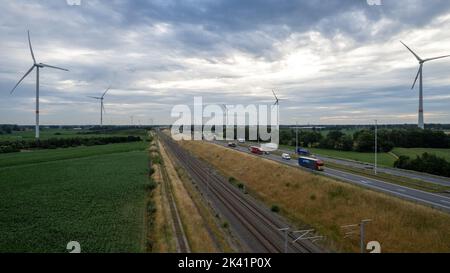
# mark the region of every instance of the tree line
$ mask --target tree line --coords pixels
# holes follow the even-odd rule
[[[368,152],[373,152],[375,148],[375,133],[374,128],[359,130],[352,134],[346,134],[339,130],[333,130],[328,132],[325,136],[319,131],[300,131],[298,139],[299,145],[305,147],[314,147],[328,149],[347,151]],[[378,150],[382,152],[390,152],[394,147],[411,148],[450,148],[450,136],[441,131],[414,129],[382,129],[378,131]],[[295,129],[282,129],[280,133],[280,144],[295,146],[296,140],[296,134]]]
[[[407,156],[400,156],[398,160],[394,163],[394,167],[404,169],[411,170],[433,174],[437,175],[450,177],[450,163],[444,159],[432,154],[425,153],[420,156],[417,156],[414,160]]]
[[[79,137],[67,138],[52,138],[41,140],[8,140],[0,141],[0,153],[7,153],[20,152],[21,150],[38,149],[49,149],[64,148],[82,146],[107,145],[107,144],[134,142],[142,141],[141,137],[137,136],[111,136],[109,137],[95,137],[83,138]]]

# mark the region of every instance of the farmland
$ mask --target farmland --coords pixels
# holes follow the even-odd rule
[[[37,151],[0,155],[0,207],[0,248],[1,252],[67,252],[66,245],[69,241],[79,241],[83,252],[141,252],[145,250],[145,226],[144,219],[147,194],[145,189],[148,182],[148,159],[145,142]]]
[[[137,129],[131,129],[133,128],[126,129],[107,131],[106,132],[90,130],[81,130],[67,129],[41,128],[40,135],[40,139],[59,138],[87,137],[117,136],[132,135],[145,136],[145,130]],[[23,131],[14,131],[10,134],[6,134],[0,135],[0,140],[26,140],[35,138],[35,134],[34,130],[27,130]]]

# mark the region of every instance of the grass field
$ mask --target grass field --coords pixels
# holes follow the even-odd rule
[[[426,152],[426,153],[433,154],[439,157],[445,158],[446,160],[450,162],[450,149],[443,149],[423,148],[395,148],[392,152],[398,156],[405,155],[403,156],[408,156],[413,159],[417,156],[421,156],[422,154]]]
[[[144,221],[146,196],[145,186],[148,182],[148,158],[144,143],[131,143],[100,146],[71,148],[59,150],[50,150],[0,155],[0,235],[0,252],[67,252],[66,246],[69,241],[77,241],[81,244],[82,252],[141,252],[145,250],[145,225]]]
[[[349,151],[342,151],[326,149],[312,148],[307,149],[314,154],[331,157],[351,160],[369,163],[374,164],[374,153],[364,153]],[[393,166],[396,159],[391,155],[387,153],[378,153],[378,164],[381,165],[391,167]],[[295,147],[288,146],[284,145],[281,145],[281,148],[290,150],[295,151]]]
[[[113,144],[87,147],[83,146],[71,148],[65,148],[50,150],[36,150],[27,152],[3,154],[0,154],[0,167],[4,167],[28,164],[40,163],[45,162],[78,158],[93,156],[100,154],[104,155],[109,154],[139,150],[143,150],[146,145],[144,142],[136,142],[130,143]]]
[[[369,163],[374,164],[374,153],[365,153],[349,151],[342,151],[323,149],[313,148],[309,150],[315,154],[332,157],[352,160]],[[391,155],[387,153],[378,153],[378,164],[380,165],[392,167],[396,159]]]
[[[41,128],[40,133],[40,139],[58,138],[87,137],[117,136],[126,136],[130,135],[139,136],[146,136],[146,130],[140,129],[128,129],[118,130],[104,134],[91,134],[89,130],[84,130],[62,129],[49,129]],[[16,140],[20,139],[27,140],[35,138],[35,134],[34,130],[28,130],[26,131],[15,131],[9,134],[0,135],[0,140]]]
[[[450,252],[450,215],[428,207],[416,204],[383,194],[294,168],[211,144],[195,141],[182,143],[185,148],[216,167],[220,172],[229,177],[233,177],[245,184],[247,190],[270,206],[276,205],[281,209],[281,213],[290,219],[299,229],[314,228],[321,234],[327,236],[330,247],[343,251],[355,252],[359,251],[358,238],[349,239],[345,238],[340,226],[358,223],[363,219],[370,219],[374,220],[367,226],[367,241],[375,240],[381,242],[382,252]]]

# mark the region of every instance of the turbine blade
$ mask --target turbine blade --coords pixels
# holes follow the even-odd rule
[[[88,96],[87,97],[95,99],[102,99],[100,97]]]
[[[420,62],[424,61],[412,50],[405,44],[401,41],[400,42],[416,57],[416,59]]]
[[[45,64],[41,63],[39,63],[39,66],[50,68],[61,70],[66,71],[70,71],[67,69],[58,67]]]
[[[416,83],[419,76],[422,71],[423,64],[422,66],[422,63],[419,67],[419,69],[414,81],[414,82],[411,89],[414,89]]]
[[[105,114],[106,112],[106,110],[103,103],[102,106],[102,110]]]
[[[425,62],[438,59],[450,57],[450,55],[447,55],[443,56],[437,57],[425,59],[424,62]]]
[[[34,64],[36,64],[36,62],[34,54],[31,43],[30,34],[29,29],[28,32],[28,38],[29,46],[32,57]]]
[[[24,78],[28,76],[34,68],[35,66],[33,65],[25,74],[17,83],[14,87],[10,92],[10,94],[12,94],[21,82],[22,82]]]
[[[273,94],[276,99],[277,101],[278,99],[278,97],[276,95],[274,90],[272,89]]]
[[[112,86],[108,87],[104,93],[103,92],[102,99],[104,97],[111,88],[111,87]]]

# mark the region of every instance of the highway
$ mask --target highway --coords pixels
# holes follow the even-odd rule
[[[338,170],[326,167],[323,172],[313,172],[323,174],[323,175],[341,180],[367,188],[375,190],[395,196],[404,199],[427,205],[441,210],[450,213],[450,198],[446,196],[427,192],[402,186],[375,179]],[[260,156],[260,157],[268,159],[297,168],[306,169],[299,166],[296,160],[284,160],[278,155],[269,154]],[[240,146],[234,148],[230,148],[226,142],[214,141],[212,143],[242,152],[251,154],[248,148]]]
[[[416,172],[412,171],[378,166],[378,172],[407,178],[419,180],[430,183],[450,187],[450,178],[437,176],[429,174]],[[369,170],[374,168],[373,164],[359,162],[355,161],[324,156],[315,154],[315,157],[322,160],[326,162],[330,162],[354,168],[361,169]],[[284,153],[288,153],[290,154],[295,153],[295,150],[280,149],[279,151]]]

